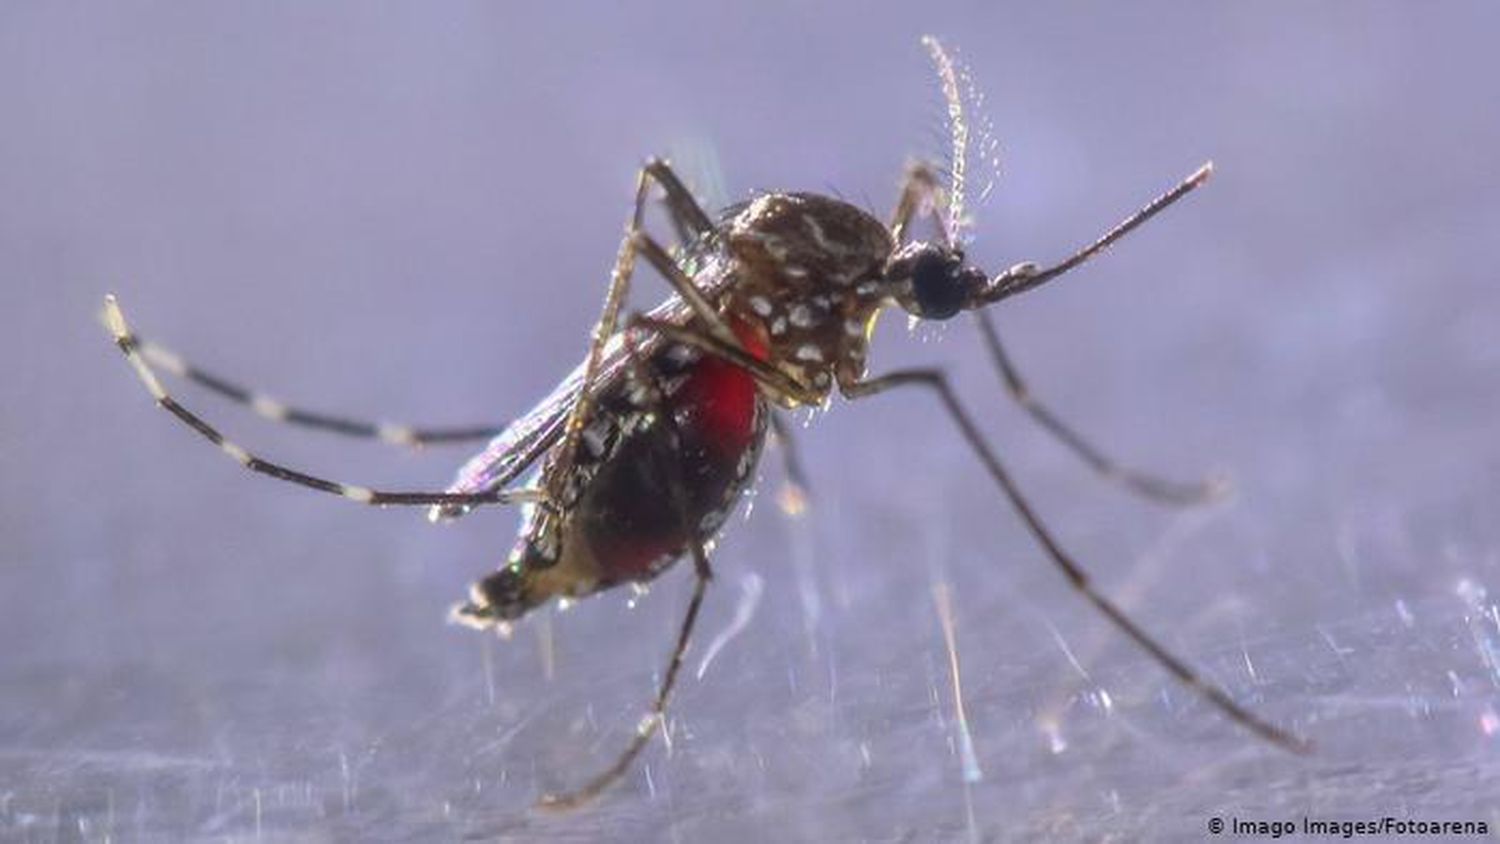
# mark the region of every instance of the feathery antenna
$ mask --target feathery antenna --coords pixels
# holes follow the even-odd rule
[[[946,227],[950,242],[956,239],[964,218],[965,186],[967,174],[967,154],[970,129],[965,113],[959,80],[960,75],[950,55],[935,36],[927,35],[921,39],[937,69],[946,106],[952,147],[950,164]]]

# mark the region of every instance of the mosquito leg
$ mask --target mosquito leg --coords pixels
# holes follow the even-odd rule
[[[637,230],[633,237],[635,249],[655,267],[711,333],[724,343],[738,348],[742,345],[727,324],[699,290],[692,279],[678,264],[664,248],[646,233]]]
[[[281,423],[322,430],[350,437],[379,440],[389,444],[413,447],[491,439],[502,430],[498,426],[475,426],[448,428],[432,428],[357,420],[304,409],[286,404],[271,397],[199,368],[169,349],[137,335],[133,335],[134,343],[142,357],[160,370],[192,382],[234,402],[249,408],[262,417]]]
[[[568,416],[559,452],[550,477],[565,479],[570,473],[582,432],[591,419],[595,401],[593,386],[601,365],[604,347],[615,332],[633,274],[637,252],[641,248],[643,219],[650,186],[653,181],[661,185],[666,192],[672,214],[690,229],[707,231],[712,229],[712,223],[668,165],[657,159],[651,159],[643,167],[638,176],[633,209],[617,254],[602,312],[592,334],[588,354],[585,361],[579,396]],[[670,274],[668,280],[677,284],[680,279]],[[697,295],[696,300],[701,306],[704,297]]]
[[[566,793],[544,795],[538,802],[539,808],[563,811],[579,807],[591,801],[621,778],[648,743],[658,729],[681,668],[710,578],[695,570],[695,582],[691,598],[679,629],[678,636],[663,679],[647,714],[641,719],[630,742],[613,764],[577,789]],[[700,540],[693,539],[695,557],[703,553]]]
[[[975,315],[989,353],[1001,374],[1008,393],[1036,422],[1071,450],[1100,476],[1115,481],[1142,496],[1170,504],[1183,505],[1202,503],[1216,499],[1226,491],[1226,480],[1211,479],[1196,483],[1185,483],[1162,478],[1122,466],[1086,440],[1042,403],[1032,397],[1029,387],[1003,346],[997,330],[986,311],[975,311]]]
[[[1095,589],[1088,575],[1062,548],[1037,515],[1018,486],[996,456],[953,391],[944,373],[935,369],[898,370],[881,377],[840,385],[844,395],[852,400],[871,396],[904,386],[926,387],[935,391],[958,428],[1036,540],[1074,588],[1120,630],[1133,640],[1179,681],[1203,697],[1228,717],[1267,741],[1289,751],[1303,754],[1311,750],[1311,742],[1263,719],[1234,701],[1224,690],[1201,677],[1194,669],[1155,640],[1112,602]]]
[[[802,514],[807,508],[810,488],[797,446],[787,419],[783,413],[772,409],[770,416],[770,424],[783,464],[784,484],[777,503],[786,514],[793,516]]]
[[[910,224],[919,214],[924,213],[931,215],[946,245],[951,245],[951,235],[946,228],[943,215],[940,211],[941,199],[941,190],[936,173],[930,163],[924,161],[912,162],[908,167],[890,226],[890,231],[897,247],[903,245],[908,238]]]
[[[706,332],[664,321],[640,314],[632,314],[628,324],[630,328],[647,329],[655,332],[670,340],[686,344],[741,367],[751,374],[763,389],[778,397],[784,397],[795,405],[814,405],[821,402],[822,397],[771,364],[757,359],[736,345],[730,345]]]
[[[260,458],[224,438],[218,430],[174,399],[165,391],[155,373],[140,351],[138,341],[131,333],[125,318],[114,297],[105,299],[105,321],[116,344],[135,370],[141,381],[158,405],[213,444],[246,469],[321,492],[335,494],[359,503],[378,506],[427,506],[431,505],[468,506],[534,501],[540,498],[536,490],[494,490],[478,493],[388,492],[323,479]]]
[[[648,171],[643,169],[638,177],[633,216],[618,250],[602,312],[592,334],[577,400],[569,414],[565,427],[554,477],[565,478],[570,474],[582,432],[590,421],[594,403],[593,386],[601,364],[604,347],[614,333],[634,268],[635,250],[633,238],[640,225],[643,207],[648,187]]]
[[[658,440],[657,458],[665,466],[678,467],[678,472],[667,471],[669,497],[677,513],[693,559],[695,580],[692,594],[662,680],[648,712],[638,724],[632,739],[614,763],[576,790],[559,795],[545,794],[537,805],[548,810],[569,810],[591,801],[621,778],[648,743],[663,721],[667,705],[680,672],[712,573],[706,550],[689,511],[689,503],[680,467],[678,432],[673,414],[663,411],[664,392],[655,376],[647,371],[631,343],[631,362],[636,378],[646,389],[668,436]]]
[[[644,169],[663,189],[670,217],[680,236],[685,242],[691,239],[706,237],[714,233],[715,228],[711,219],[668,163],[652,157],[645,165]]]
[[[358,420],[292,406],[193,365],[172,350],[136,335],[135,344],[142,356],[161,370],[190,381],[234,402],[248,407],[259,415],[276,422],[322,430],[350,437],[380,440],[387,443],[412,447],[489,440],[501,432],[502,426],[425,427]],[[663,187],[671,221],[679,231],[693,238],[706,237],[714,231],[712,221],[668,164],[658,159],[651,159],[644,166],[642,179],[648,177]],[[638,228],[640,213],[638,208],[632,229]]]

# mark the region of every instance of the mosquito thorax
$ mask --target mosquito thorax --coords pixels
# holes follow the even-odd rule
[[[895,244],[886,225],[858,207],[830,197],[808,193],[772,193],[757,198],[723,224],[723,238],[739,278],[725,307],[737,318],[761,325],[769,344],[768,355],[782,370],[820,393],[831,390],[834,377],[856,379],[864,373],[869,328],[876,312],[890,297],[884,274]]]

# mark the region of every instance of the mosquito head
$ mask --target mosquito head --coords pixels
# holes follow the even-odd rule
[[[899,305],[915,317],[931,320],[946,320],[964,310],[981,304],[980,297],[989,282],[985,273],[965,263],[963,252],[955,247],[917,241],[904,247],[886,264],[886,282],[893,285],[892,294]]]

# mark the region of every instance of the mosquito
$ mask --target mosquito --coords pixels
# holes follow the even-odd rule
[[[105,300],[104,319],[114,341],[157,404],[250,471],[368,505],[428,507],[433,521],[451,520],[485,505],[520,504],[519,536],[501,568],[476,582],[450,617],[473,628],[502,630],[537,606],[652,580],[685,556],[692,560],[693,587],[665,668],[646,713],[616,761],[573,791],[543,796],[540,806],[566,809],[592,800],[621,778],[661,726],[713,574],[708,548],[752,483],[766,439],[778,439],[791,483],[806,486],[781,411],[829,406],[835,392],[851,403],[898,391],[927,391],[938,404],[1043,552],[1077,592],[1167,671],[1230,719],[1275,746],[1298,753],[1311,749],[1308,741],[1247,709],[1156,640],[1092,585],[1089,575],[1064,549],[1007,470],[940,368],[913,368],[868,375],[868,349],[878,315],[895,306],[917,320],[944,321],[971,311],[1006,390],[1034,420],[1102,476],[1150,499],[1183,505],[1215,498],[1216,483],[1178,483],[1126,468],[1099,450],[1033,396],[985,309],[1058,278],[1090,260],[1209,180],[1213,165],[1207,163],[1092,242],[1050,266],[1026,261],[992,276],[968,262],[961,241],[968,128],[958,69],[943,45],[929,36],[922,41],[936,66],[948,112],[952,146],[946,180],[928,163],[909,167],[889,221],[835,198],[808,192],[768,192],[712,217],[665,160],[650,159],[638,174],[634,202],[585,359],[549,396],[509,426],[443,429],[369,423],[295,408],[216,376],[132,332],[114,296]],[[320,478],[260,457],[239,446],[164,390],[157,368],[285,423],[411,446],[487,439],[444,491],[386,491]],[[626,311],[627,295],[640,258],[664,278],[675,294],[649,313]],[[643,219],[657,189],[679,243],[670,247],[648,231]],[[935,231],[929,239],[912,235],[919,221]]]

